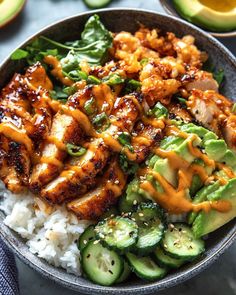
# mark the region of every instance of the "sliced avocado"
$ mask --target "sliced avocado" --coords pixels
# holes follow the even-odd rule
[[[212,139],[207,141],[206,141],[205,145],[205,149],[206,153],[209,157],[215,161],[218,161],[222,159],[220,158],[223,158],[227,150],[227,146],[224,140],[218,140]]]
[[[207,200],[211,201],[222,200],[227,200],[231,202],[232,207],[230,211],[223,213],[212,209],[207,213],[203,211],[197,214],[192,226],[193,232],[196,237],[200,237],[212,232],[219,228],[231,220],[236,217],[236,178],[230,180],[226,185],[222,186],[216,191],[211,193],[207,196]]]
[[[175,152],[184,159],[188,162],[191,163],[194,161],[195,157],[189,150],[189,146],[188,146],[191,139],[190,138],[186,138],[179,146],[174,149]],[[201,144],[201,140],[200,137],[197,136],[195,140],[192,142],[193,146],[197,146]]]
[[[236,0],[214,1],[216,0],[173,0],[173,4],[180,15],[184,18],[191,22],[210,30],[215,31],[221,32],[226,31],[230,31],[236,29]]]
[[[196,204],[200,203],[206,200],[208,195],[217,190],[220,186],[220,182],[218,181],[210,185],[203,187],[195,196],[193,200],[193,203]],[[198,214],[199,213],[193,212],[191,212],[188,216],[188,223],[191,224],[193,223],[195,219]]]
[[[171,167],[167,158],[163,159],[164,158],[159,158],[156,162],[154,166],[154,170],[159,173],[164,177],[165,177],[167,181],[175,187],[177,186],[177,174],[175,170],[171,168]]]
[[[15,1],[9,0],[0,0],[0,27],[4,26],[6,24],[12,20],[17,16],[24,6],[25,0],[13,0]]]
[[[181,130],[187,133],[190,133],[198,135],[202,140],[204,144],[207,140],[213,139],[217,139],[218,138],[216,134],[201,126],[198,126],[192,123],[188,123],[181,126]]]
[[[234,167],[236,166],[236,154],[232,151],[228,149],[225,154],[223,158],[221,159],[221,163],[222,162],[229,166]]]

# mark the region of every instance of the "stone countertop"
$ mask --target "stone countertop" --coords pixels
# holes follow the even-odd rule
[[[12,23],[6,27],[0,30],[0,62],[17,46],[27,38],[38,30],[51,23],[65,17],[85,11],[86,7],[81,0],[28,0],[25,8],[22,14]],[[206,270],[196,277],[176,287],[157,293],[161,295],[197,295],[201,294],[214,295],[218,294],[231,295],[236,295],[236,242],[234,245],[223,254],[218,261]],[[21,295],[39,295],[43,294],[58,295],[72,295],[77,294],[41,277],[40,275],[17,260],[19,275]],[[110,7],[133,7],[149,9],[164,12],[157,0],[114,0]],[[231,38],[226,40],[220,40],[236,55],[236,39]]]

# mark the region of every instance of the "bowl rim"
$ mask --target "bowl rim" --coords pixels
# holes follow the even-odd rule
[[[172,5],[167,2],[167,0],[159,0],[160,3],[164,9],[167,14],[172,16],[177,17],[182,20],[185,20],[175,9]],[[225,32],[219,32],[209,31],[206,29],[204,29],[199,26],[196,27],[200,28],[207,33],[208,33],[215,37],[226,38],[235,37],[236,35],[236,30]],[[188,23],[192,24],[189,22],[188,22]]]
[[[68,280],[64,280],[50,273],[50,271],[47,266],[41,268],[22,253],[18,248],[14,238],[12,240],[9,234],[10,232],[12,236],[12,230],[4,224],[1,218],[2,213],[0,211],[0,236],[4,242],[16,255],[19,259],[42,275],[42,276],[70,289],[81,292],[84,294],[131,294],[131,292],[135,292],[138,294],[150,294],[179,284],[198,274],[212,263],[233,243],[236,238],[236,224],[231,228],[227,236],[226,235],[220,243],[218,243],[214,250],[210,255],[199,262],[197,262],[183,273],[177,275],[173,277],[164,279],[160,285],[158,280],[142,286],[116,286],[106,287],[97,285],[87,286],[86,283],[80,282],[72,282]],[[167,19],[176,21],[190,28],[199,33],[209,40],[212,44],[216,44],[219,49],[226,55],[228,56],[229,61],[236,70],[236,57],[221,43],[202,29],[179,18],[152,10],[132,8],[122,7],[110,8],[87,11],[63,18],[44,27],[28,38],[14,49],[0,64],[0,72],[7,63],[11,55],[16,49],[24,47],[27,44],[34,38],[48,30],[52,27],[69,20],[72,20],[79,17],[102,13],[107,13],[115,11],[120,12],[125,11],[146,13],[151,15],[160,16]],[[52,265],[46,264],[50,267],[57,268]],[[14,232],[17,236],[17,240],[19,241],[18,234]],[[40,259],[39,257],[35,255],[36,259]],[[43,261],[47,263],[44,259]],[[32,253],[28,250],[29,253]]]

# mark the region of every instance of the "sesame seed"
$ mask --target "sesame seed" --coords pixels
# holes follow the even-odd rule
[[[115,180],[114,182],[115,184],[119,184],[120,183],[119,180]]]
[[[142,217],[145,215],[143,213],[139,213],[139,216]]]
[[[136,205],[137,204],[137,200],[134,200],[133,203],[133,205]]]
[[[99,243],[100,241],[99,240],[95,240],[93,244],[95,245]]]

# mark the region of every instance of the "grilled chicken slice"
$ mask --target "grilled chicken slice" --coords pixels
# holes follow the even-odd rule
[[[126,177],[121,169],[118,164],[117,159],[115,159],[109,166],[106,171],[103,177],[98,179],[98,187],[95,189],[90,191],[81,197],[72,201],[67,204],[67,208],[77,215],[78,218],[82,220],[97,220],[104,213],[113,205],[115,204],[122,193],[126,183]]]
[[[41,197],[46,200],[50,203],[55,204],[61,203],[67,199],[73,198],[86,192],[94,183],[94,179],[99,172],[103,169],[107,162],[109,155],[109,149],[104,143],[102,139],[95,139],[88,144],[87,151],[83,156],[79,157],[72,157],[65,168],[66,168],[60,175],[60,176],[48,184],[41,192]]]
[[[138,102],[134,96],[128,95],[121,98],[118,98],[111,114],[111,126],[101,134],[88,145],[87,153],[83,156],[78,158],[74,157],[69,162],[66,169],[61,173],[59,177],[50,182],[41,192],[41,197],[51,203],[60,203],[68,199],[74,198],[80,194],[85,193],[94,182],[94,177],[103,169],[106,164],[110,154],[110,150],[118,152],[120,151],[114,143],[114,137],[118,136],[118,133],[122,131],[131,131],[139,115],[139,111],[137,107]]]
[[[192,95],[191,95],[187,104],[190,111],[197,121],[198,121],[204,126],[215,132],[219,137],[224,137],[228,145],[236,151],[236,116],[231,112],[233,103],[229,100],[223,96],[213,91],[209,91],[201,92],[202,91],[193,90]]]
[[[40,161],[41,162],[34,166],[30,180],[30,188],[33,192],[38,193],[42,187],[48,183],[54,178],[58,176],[63,167],[63,162],[67,155],[66,147],[66,143],[72,143],[78,146],[83,136],[83,132],[78,122],[72,117],[62,113],[58,112],[54,117],[52,126],[41,155]]]
[[[187,109],[182,107],[180,104],[176,103],[171,103],[168,105],[168,109],[171,117],[178,117],[184,120],[184,122],[190,122],[194,119],[193,118],[190,113]]]
[[[212,74],[208,72],[204,71],[196,71],[198,72],[194,73],[194,77],[193,81],[190,82],[185,85],[187,91],[192,91],[190,90],[197,89],[203,91],[210,90],[214,90],[212,91],[218,92],[219,86],[216,80],[214,79]]]
[[[139,121],[136,125],[132,133],[132,137],[131,144],[132,145],[134,149],[134,153],[136,157],[135,162],[140,163],[144,161],[149,154],[152,147],[159,144],[163,136],[163,129],[165,126],[164,122],[163,124],[159,123],[156,122],[156,127],[153,120],[153,125],[151,124],[145,124],[141,121]]]

